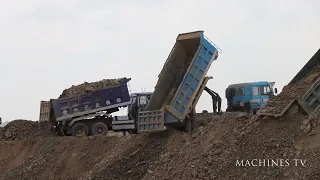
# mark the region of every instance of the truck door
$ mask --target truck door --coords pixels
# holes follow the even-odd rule
[[[259,90],[259,86],[253,85],[252,88],[252,97],[250,101],[251,107],[255,109],[258,108],[260,108],[261,102],[261,95]]]
[[[262,85],[258,87],[260,88],[259,89],[261,94],[261,106],[263,106],[268,100],[272,94],[271,89],[269,85]]]

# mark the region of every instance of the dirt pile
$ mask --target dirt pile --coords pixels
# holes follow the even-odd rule
[[[320,76],[320,67],[319,65],[315,67],[307,74],[307,76],[301,79],[301,80],[296,83],[285,86],[280,94],[276,97],[278,101],[279,100],[283,100],[292,99],[299,97],[302,97],[311,86]]]
[[[314,67],[306,76],[296,83],[288,85],[285,86],[279,95],[274,97],[269,100],[261,111],[262,112],[266,113],[280,114],[286,107],[291,101],[297,98],[301,98],[308,90],[312,85],[320,76],[320,67],[319,65],[315,67]]]
[[[208,126],[200,128],[194,132],[188,133],[173,131],[117,137],[45,137],[39,136],[33,139],[14,141],[0,141],[0,173],[0,179],[52,179],[113,180],[142,179],[146,180],[177,179],[185,180],[194,179],[320,179],[317,168],[320,164],[320,144],[318,140],[320,136],[320,126],[319,117],[305,117],[297,113],[292,117],[284,117],[277,119],[258,119],[242,113],[226,113],[219,116],[214,116]],[[252,159],[260,159],[265,161],[265,166],[252,166]],[[300,164],[295,165],[293,159],[306,160],[305,167]],[[289,166],[280,166],[281,159],[289,161]],[[268,165],[268,160],[278,161],[277,165]],[[244,162],[241,166],[237,165],[237,159],[240,164]],[[250,162],[246,166],[246,159]]]
[[[91,137],[89,138],[85,137],[81,138],[67,137],[37,137],[37,138],[21,141],[0,141],[0,149],[1,147],[0,156],[0,180],[13,180],[20,179],[18,180],[41,179],[79,179],[84,173],[89,171],[103,159],[107,161],[114,156],[118,156],[118,152],[121,151],[121,147],[125,147],[125,138],[113,137]]]
[[[14,120],[10,122],[9,122],[5,127],[1,129],[0,136],[0,140],[19,140],[37,136],[38,134],[39,136],[39,126],[38,122],[34,121],[26,120]]]
[[[59,97],[59,99],[61,98],[74,97],[85,94],[86,93],[100,90],[105,88],[109,88],[116,87],[120,86],[123,81],[127,79],[128,78],[120,78],[116,79],[104,79],[100,81],[92,82],[85,82],[81,84],[77,85],[74,85],[67,89],[65,89]]]

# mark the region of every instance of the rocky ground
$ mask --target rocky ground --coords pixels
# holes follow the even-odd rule
[[[3,130],[2,135],[10,129],[14,129],[15,138],[1,138],[0,143],[0,179],[11,180],[17,179],[21,180],[26,179],[100,179],[121,180],[130,179],[134,180],[141,179],[149,180],[170,179],[300,179],[320,179],[317,168],[320,164],[320,142],[319,117],[307,117],[297,114],[292,117],[285,117],[278,119],[258,119],[242,113],[226,113],[222,115],[213,117],[209,125],[193,132],[187,133],[172,130],[164,132],[117,137],[65,137],[43,136],[37,132],[35,122],[25,121],[13,121]],[[253,159],[290,159],[290,166],[257,167],[251,166],[236,166],[237,161]],[[301,159],[306,160],[306,166],[294,165],[293,159]],[[24,128],[20,131],[14,128],[23,123]]]

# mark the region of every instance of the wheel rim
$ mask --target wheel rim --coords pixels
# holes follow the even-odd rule
[[[85,135],[85,129],[83,127],[79,127],[76,132],[77,132],[77,135]]]
[[[96,130],[97,134],[103,134],[105,132],[104,128],[100,126],[99,128],[98,126]]]

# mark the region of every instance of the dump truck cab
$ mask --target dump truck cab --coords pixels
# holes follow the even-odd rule
[[[229,85],[225,92],[228,104],[227,110],[225,111],[242,111],[255,113],[256,112],[272,97],[277,93],[277,89],[275,88],[274,87],[275,82],[259,81],[257,82],[253,82],[243,83],[233,84]]]
[[[151,97],[152,93],[153,92],[144,92],[140,93],[133,93],[130,95],[131,103],[128,107],[128,116],[133,119],[137,119],[138,115],[138,112],[144,110],[144,109],[147,105]]]

